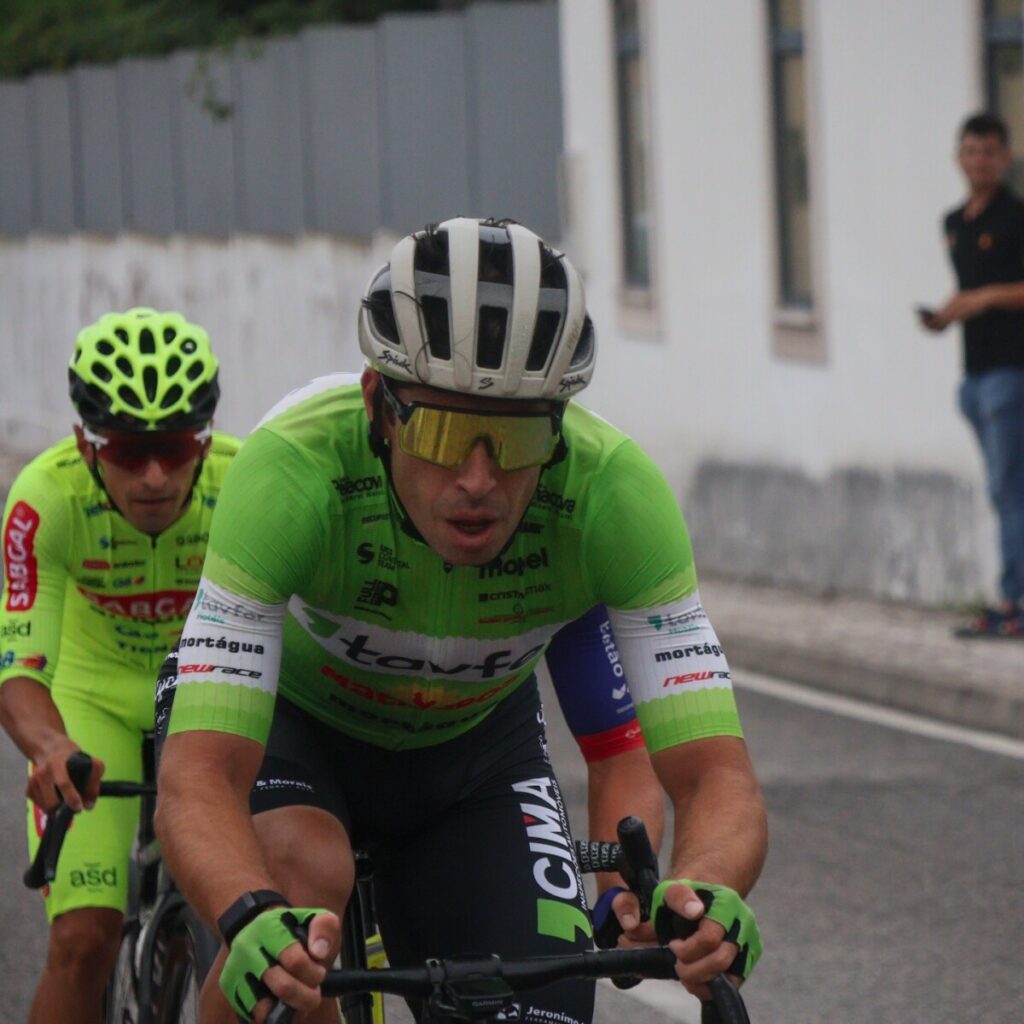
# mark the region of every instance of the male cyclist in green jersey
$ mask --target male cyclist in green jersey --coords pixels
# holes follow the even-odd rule
[[[370,284],[359,321],[360,346],[371,363],[360,379],[326,377],[280,402],[246,441],[229,474],[214,521],[202,583],[182,637],[159,779],[158,833],[171,870],[195,908],[224,938],[219,987],[203,992],[203,1022],[266,1018],[272,993],[320,1022],[338,1019],[316,987],[339,947],[339,920],[353,883],[352,844],[372,847],[379,920],[392,964],[482,950],[510,956],[579,951],[591,945],[590,923],[560,795],[547,756],[533,669],[555,631],[598,603],[607,605],[647,747],[676,814],[670,880],[658,894],[663,906],[697,923],[695,936],[673,942],[679,978],[698,996],[723,969],[746,978],[761,950],[755,921],[742,898],[758,877],[766,847],[763,803],[740,730],[727,663],[701,604],[685,524],[663,476],[631,440],[569,399],[588,384],[594,368],[594,335],[577,273],[566,258],[519,224],[457,218],[402,239]],[[589,1022],[594,1004],[591,984],[554,985],[522,1001],[524,1024]],[[635,927],[636,902],[624,892],[614,904],[631,942],[651,941],[650,928]],[[308,948],[294,938],[295,922],[309,925]]]
[[[4,591],[0,611],[0,722],[31,763],[28,787],[30,852],[34,853],[47,814],[62,796],[74,809],[93,808],[103,770],[120,779],[141,779],[143,736],[153,728],[153,678],[184,622],[200,576],[211,519],[224,474],[239,442],[210,430],[218,395],[217,365],[206,331],[175,313],[139,308],[106,315],[79,333],[69,367],[70,397],[81,418],[72,435],[41,454],[22,471],[11,488],[3,524]],[[100,801],[90,813],[77,816],[62,852],[56,879],[45,894],[50,930],[47,960],[28,1019],[34,1024],[99,1023],[104,987],[116,957],[126,894],[128,859],[138,814],[137,801]],[[67,776],[66,759],[79,748],[97,755],[89,784],[79,794]]]

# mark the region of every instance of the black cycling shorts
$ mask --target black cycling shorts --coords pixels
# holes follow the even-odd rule
[[[428,957],[488,953],[509,957],[567,954],[592,948],[587,904],[561,795],[547,754],[541,702],[532,676],[469,732],[436,746],[395,752],[346,737],[279,697],[263,764],[249,803],[254,814],[284,806],[313,805],[331,813],[345,826],[354,846],[368,850],[372,858],[376,909],[389,962],[394,966],[421,964]],[[518,1018],[529,1024],[589,1024],[593,1015],[594,983],[582,980],[561,983],[523,995]],[[165,684],[158,698],[158,728],[165,730],[174,688]]]

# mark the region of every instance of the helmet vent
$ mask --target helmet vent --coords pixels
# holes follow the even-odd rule
[[[142,409],[142,404],[138,397],[132,389],[126,385],[121,385],[118,389],[118,395],[125,404],[136,409]]]
[[[104,382],[111,382],[113,375],[106,365],[96,361],[92,366],[92,372],[96,377]]]
[[[151,402],[155,400],[157,392],[158,382],[158,374],[155,368],[151,366],[146,366],[143,371],[143,384],[147,399]]]
[[[155,353],[156,346],[154,337],[152,331],[148,328],[143,328],[140,333],[139,338],[139,350],[141,354],[150,355]]]
[[[177,335],[176,330],[172,327],[169,326],[164,328],[163,333],[163,339],[166,344],[173,342]]]
[[[186,372],[187,377],[191,382],[201,376],[204,371],[204,367],[202,363],[198,362],[193,362],[188,368]]]
[[[447,231],[441,232],[430,230],[418,237],[418,243],[415,250],[414,270],[446,277],[450,276],[449,249],[449,243]]]
[[[96,349],[101,355],[108,356],[114,352],[114,345],[108,340],[102,340],[96,343]]]
[[[134,377],[134,368],[130,360],[126,357],[122,355],[116,359],[116,365],[121,374],[129,378]]]
[[[512,247],[507,242],[503,244],[481,238],[479,245],[479,260],[478,279],[482,281],[513,285]],[[501,232],[507,240],[508,233]]]
[[[114,330],[114,334],[123,344],[128,344],[129,339],[126,329],[119,327]]]
[[[173,354],[167,361],[165,369],[168,376],[172,376],[177,373],[181,365],[181,361],[179,357]]]
[[[503,360],[508,314],[507,309],[491,306],[481,306],[479,310],[477,364],[482,369],[500,369]]]
[[[196,351],[197,345],[194,339],[190,338],[187,338],[181,342],[181,351],[186,354],[191,354]]]
[[[420,305],[426,330],[429,351],[435,358],[447,360],[451,358],[451,343],[448,316],[448,302],[442,297],[425,295],[420,298]]]
[[[570,369],[589,362],[594,348],[594,333],[593,324],[589,316],[587,316],[582,327],[580,336],[570,362]]]
[[[161,401],[160,407],[164,409],[169,408],[179,401],[183,393],[182,388],[176,384],[170,387]]]
[[[537,313],[536,324],[526,365],[526,369],[530,371],[542,371],[546,364],[557,334],[561,318],[558,312],[547,310],[543,310]]]

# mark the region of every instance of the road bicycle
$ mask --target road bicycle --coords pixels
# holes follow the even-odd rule
[[[320,988],[325,996],[339,997],[346,1024],[385,1024],[382,993],[423,1000],[418,1024],[438,1024],[516,1021],[516,994],[569,978],[610,978],[616,986],[625,990],[648,978],[675,979],[675,956],[664,946],[635,950],[604,949],[575,955],[504,960],[496,956],[431,959],[419,968],[385,968],[386,956],[377,928],[373,896],[371,858],[361,851],[356,853],[356,883],[343,926],[341,970],[329,972]],[[642,820],[629,816],[618,823],[619,842],[575,842],[577,859],[583,873],[618,872],[639,899],[642,920],[649,920],[653,894],[659,880],[659,865]],[[702,1007],[702,1024],[751,1024],[737,987],[723,974],[709,983],[713,1000]],[[672,914],[659,921],[658,938],[663,943],[692,934],[697,925]],[[296,1012],[279,1001],[267,1018],[267,1024],[292,1024]],[[615,941],[617,924],[602,937],[607,944]],[[306,934],[300,927],[295,934],[305,944]]]
[[[514,1020],[515,994],[568,978],[611,978],[619,988],[628,988],[645,978],[675,978],[675,956],[663,946],[637,950],[605,949],[581,954],[502,961],[498,956],[431,959],[421,968],[388,968],[376,921],[371,858],[363,851],[356,851],[356,885],[343,924],[341,970],[330,972],[321,988],[325,995],[338,998],[347,1024],[385,1024],[382,993],[423,999],[421,1024]],[[197,1024],[199,992],[218,951],[219,942],[185,902],[162,863],[152,823],[156,800],[151,739],[147,739],[144,752],[147,782],[101,781],[100,797],[141,797],[139,829],[130,860],[128,898],[118,957],[106,994],[106,1024]],[[583,872],[619,872],[640,901],[642,919],[649,919],[651,899],[658,880],[658,863],[641,820],[628,817],[618,824],[619,842],[575,842],[577,859]],[[35,859],[23,877],[26,886],[37,889],[54,880],[61,846],[74,814],[63,801],[49,817]],[[702,1024],[750,1024],[743,1002],[733,985],[723,974],[710,983],[714,1002],[703,1005]],[[68,759],[68,772],[76,788],[82,791],[91,772],[92,759],[80,751]],[[296,1012],[280,1002],[269,1015],[267,1024],[291,1024]],[[695,926],[673,916],[668,933],[658,935],[663,943]]]
[[[105,994],[105,1024],[195,1024],[198,1020],[198,994],[220,946],[218,940],[205,928],[177,890],[163,864],[153,826],[156,799],[152,738],[147,736],[143,749],[144,783],[117,781],[101,781],[100,797],[140,798],[139,825],[129,864],[128,897],[117,960]],[[74,814],[63,800],[47,820],[36,856],[22,878],[27,887],[37,889],[55,880],[60,850]],[[92,758],[79,751],[68,758],[68,772],[77,790],[83,790],[91,772]]]

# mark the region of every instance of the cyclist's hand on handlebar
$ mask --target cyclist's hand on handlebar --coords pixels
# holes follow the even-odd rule
[[[652,904],[652,914],[660,941],[668,945],[677,958],[676,973],[689,992],[706,1001],[712,997],[707,985],[717,974],[728,973],[738,985],[748,977],[762,952],[759,930],[752,911],[735,891],[727,886],[683,879],[664,881],[657,886]]]
[[[92,768],[88,782],[81,793],[77,790],[68,773],[67,761],[70,755],[79,751],[78,745],[66,735],[57,735],[47,746],[41,755],[35,759],[26,789],[26,796],[46,812],[52,812],[62,799],[76,812],[93,807],[99,794],[100,779],[105,769],[104,762],[97,758],[92,758]]]
[[[319,986],[340,949],[341,929],[339,918],[328,910],[282,907],[266,909],[245,926],[234,938],[220,978],[220,986],[235,1012],[244,1020],[262,1022],[273,1007],[276,997],[298,1010],[308,1012],[317,1008],[321,1001]],[[303,928],[308,934],[308,947],[301,938]]]
[[[641,910],[638,898],[632,891],[617,886],[603,893],[594,908],[595,942],[601,949],[613,946],[624,948],[657,945],[657,940],[652,922],[641,920]],[[620,927],[616,928],[608,920],[610,914],[614,917]]]

